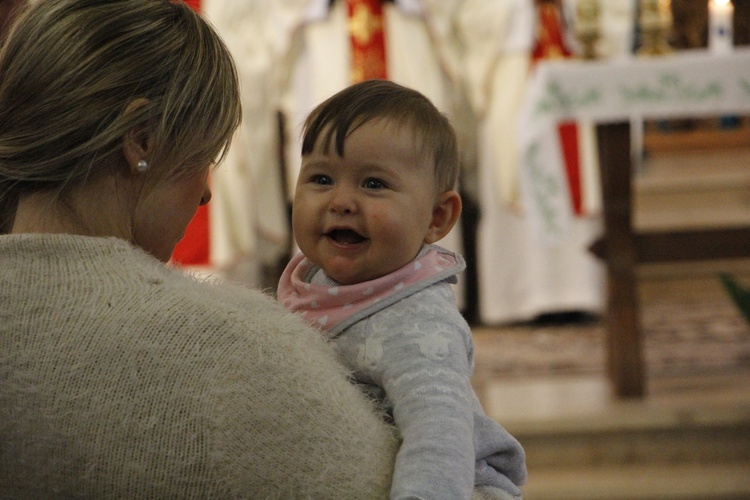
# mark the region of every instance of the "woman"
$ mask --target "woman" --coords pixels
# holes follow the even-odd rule
[[[226,149],[240,117],[237,76],[228,51],[209,25],[182,3],[165,0],[43,0],[20,13],[0,52],[0,389],[0,497],[274,497],[355,498],[387,496],[397,442],[391,430],[351,383],[326,344],[267,296],[237,287],[201,282],[165,265],[197,207],[212,197],[206,175]]]

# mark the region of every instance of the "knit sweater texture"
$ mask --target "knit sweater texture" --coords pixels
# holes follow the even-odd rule
[[[0,235],[0,498],[88,497],[93,498],[387,498],[398,440],[376,409],[347,380],[348,374],[326,342],[265,294],[236,286],[194,278],[167,266],[123,240],[65,235]]]

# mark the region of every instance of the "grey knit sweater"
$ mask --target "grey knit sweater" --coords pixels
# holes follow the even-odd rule
[[[152,257],[118,239],[57,235],[0,235],[0,498],[88,497],[93,498],[384,498],[389,490],[396,444],[392,431],[346,378],[347,374],[323,340],[265,295],[237,287],[201,282],[165,266]]]

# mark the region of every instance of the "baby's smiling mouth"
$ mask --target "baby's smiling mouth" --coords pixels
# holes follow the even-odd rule
[[[337,243],[347,245],[352,245],[364,242],[367,239],[355,231],[348,229],[335,229],[326,233],[328,237]]]

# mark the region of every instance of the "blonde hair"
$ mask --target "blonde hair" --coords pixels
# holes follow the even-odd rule
[[[239,87],[235,66],[225,45],[209,24],[182,2],[165,0],[42,0],[27,7],[14,22],[0,53],[0,234],[10,231],[20,193],[53,188],[62,195],[66,189],[84,182],[101,165],[110,164],[121,154],[123,137],[129,130],[144,128],[153,142],[149,162],[159,178],[170,179],[189,174],[211,162],[219,162],[241,118]],[[126,107],[136,100],[146,103],[125,114]]]

